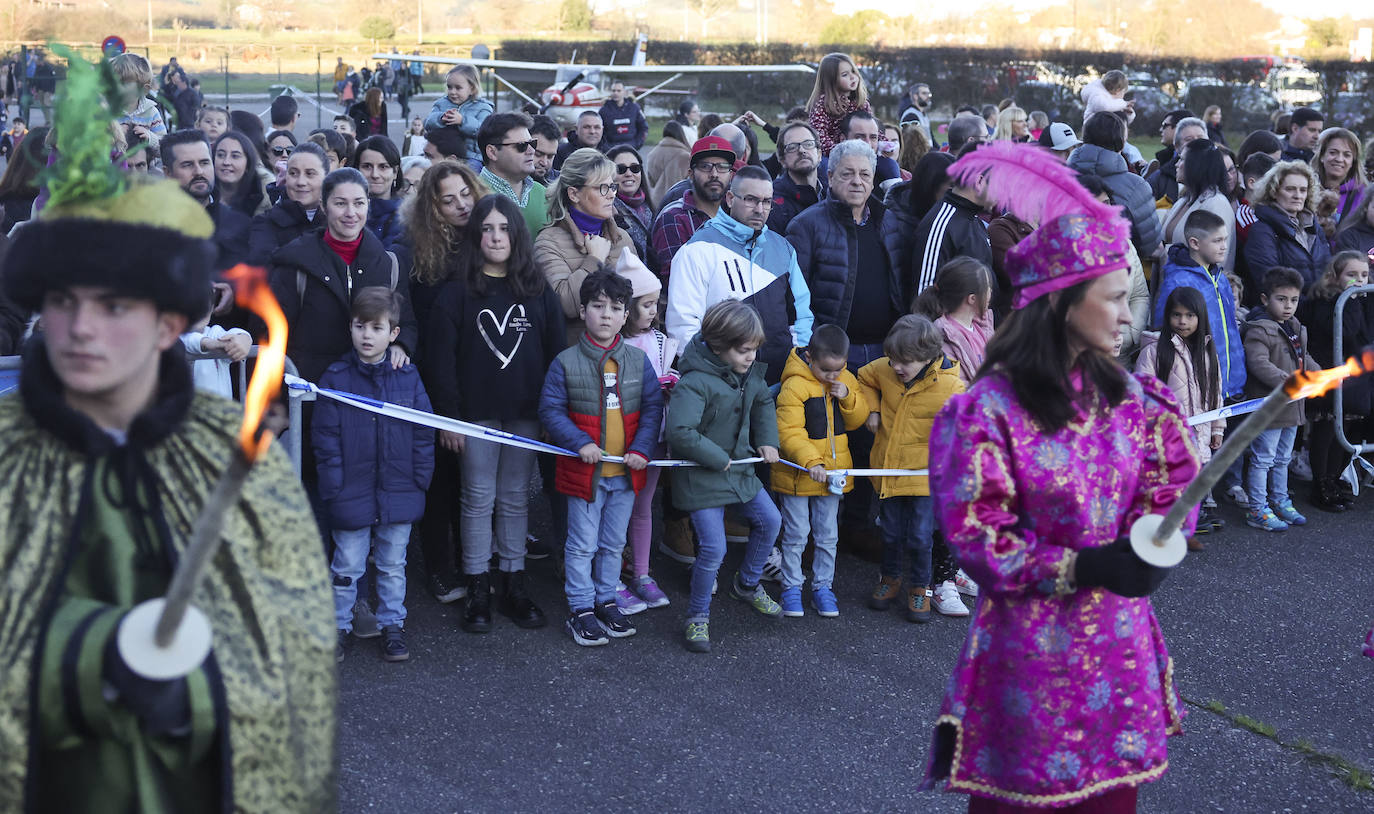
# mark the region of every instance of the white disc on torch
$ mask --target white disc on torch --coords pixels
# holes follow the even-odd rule
[[[1140,517],[1131,527],[1130,538],[1133,551],[1145,562],[1156,567],[1171,568],[1176,566],[1184,559],[1187,550],[1185,537],[1177,530],[1161,544],[1156,544],[1154,539],[1156,531],[1163,521],[1163,516],[1155,514],[1147,514]]]
[[[194,606],[187,607],[181,622],[172,639],[166,647],[159,647],[155,640],[155,630],[165,604],[164,598],[154,598],[139,604],[128,613],[121,622],[117,634],[117,646],[120,655],[134,673],[151,680],[167,680],[186,676],[202,664],[210,652],[212,637],[211,627],[206,616]]]

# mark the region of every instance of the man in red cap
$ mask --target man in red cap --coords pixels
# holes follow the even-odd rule
[[[736,154],[729,142],[720,136],[706,136],[696,141],[693,145],[688,176],[691,186],[679,200],[671,202],[659,212],[652,229],[652,251],[648,259],[650,267],[662,278],[666,290],[673,258],[679,250],[703,224],[716,214],[733,177]]]

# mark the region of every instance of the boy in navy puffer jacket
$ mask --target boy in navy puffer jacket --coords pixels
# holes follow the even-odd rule
[[[338,659],[342,659],[344,643],[352,628],[358,580],[363,576],[370,551],[374,553],[378,602],[376,617],[383,634],[382,649],[386,661],[404,661],[409,657],[402,632],[405,618],[406,552],[411,525],[421,517],[434,463],[434,430],[322,399],[316,403],[311,439],[317,463],[320,497],[324,503],[335,546],[331,567],[339,641]],[[394,368],[387,350],[400,331],[400,296],[384,286],[362,288],[353,298],[350,327],[353,351],[327,368],[318,385],[428,412],[432,407],[413,363]]]

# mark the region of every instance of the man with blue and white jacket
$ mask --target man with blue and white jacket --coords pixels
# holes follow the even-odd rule
[[[773,201],[772,181],[764,169],[747,165],[736,172],[721,210],[694,233],[673,258],[667,300],[666,326],[668,335],[684,348],[699,330],[702,316],[709,306],[727,299],[739,299],[753,306],[762,318],[766,337],[757,358],[766,365],[766,381],[777,384],[791,348],[808,345],[813,323],[809,289],[797,263],[795,251],[784,237],[768,229],[766,223]]]

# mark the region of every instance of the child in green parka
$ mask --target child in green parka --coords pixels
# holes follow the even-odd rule
[[[673,456],[693,460],[698,466],[672,469],[673,500],[679,509],[689,512],[700,543],[693,568],[685,638],[689,651],[710,652],[708,621],[712,589],[725,552],[724,508],[734,505],[751,527],[743,563],[731,583],[729,595],[746,602],[767,618],[778,618],[782,610],[759,583],[765,561],[780,530],[781,516],[750,464],[731,462],[760,456],[769,465],[779,460],[775,402],[764,379],[764,365],[754,360],[764,337],[763,322],[753,307],[737,300],[724,300],[705,310],[700,331],[685,347],[679,365],[681,375],[668,410],[666,436]]]

